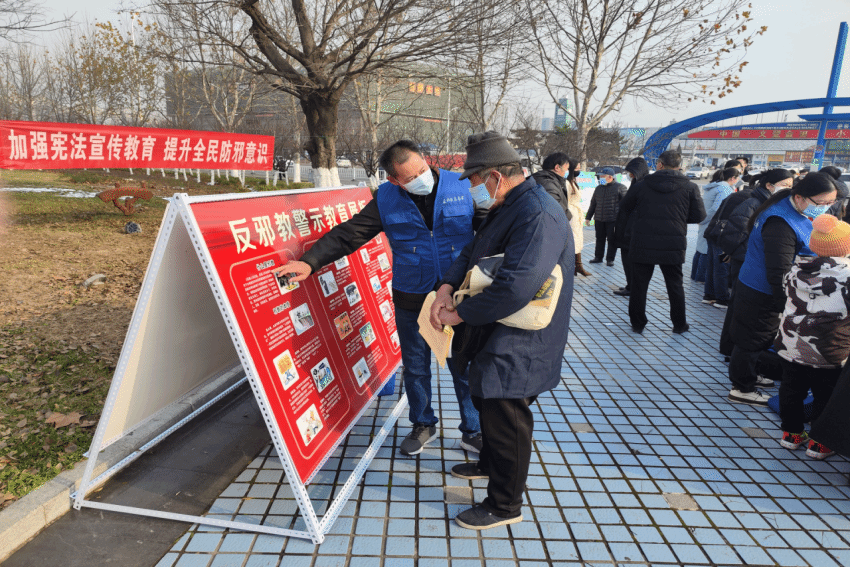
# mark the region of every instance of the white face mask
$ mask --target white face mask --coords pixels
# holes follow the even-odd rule
[[[489,174],[488,177],[481,183],[470,188],[471,195],[477,207],[488,209],[492,208],[496,201],[495,197],[492,197],[486,187],[486,183],[489,178]]]
[[[434,180],[430,168],[422,174],[410,182],[403,186],[405,190],[412,194],[421,196],[430,194],[433,190]]]

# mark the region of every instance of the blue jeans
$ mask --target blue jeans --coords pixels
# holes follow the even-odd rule
[[[705,281],[706,269],[706,255],[698,252],[695,252],[692,262],[691,279],[701,283]]]
[[[723,253],[721,248],[712,242],[708,242],[708,252],[706,256],[707,265],[704,291],[704,295],[714,298],[718,300],[728,301],[730,297],[729,286],[729,278],[730,264],[721,262],[718,257]]]
[[[431,404],[432,397],[431,376],[431,349],[418,331],[418,312],[396,308],[395,315],[404,369],[403,376],[405,389],[409,404],[409,418],[412,424],[435,425],[438,421]],[[479,415],[471,400],[468,382],[467,368],[458,368],[452,357],[446,362],[453,379],[454,387],[460,411],[461,420],[459,429],[464,433],[475,434],[480,431]]]

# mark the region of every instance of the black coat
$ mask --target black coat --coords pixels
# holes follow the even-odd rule
[[[611,222],[616,221],[619,204],[627,191],[626,186],[616,182],[597,186],[592,197],[585,219],[590,220],[595,217],[597,222]]]
[[[626,214],[634,218],[630,246],[630,260],[635,263],[652,264],[684,264],[687,245],[687,225],[701,222],[706,215],[699,188],[678,170],[662,169],[648,176],[631,188],[620,203],[620,208],[626,210]]]
[[[628,250],[630,245],[633,223],[633,218],[621,206],[618,212],[615,227],[615,234],[614,241],[616,246]],[[631,159],[626,165],[625,170],[631,173],[634,177],[627,193],[640,181],[644,179],[649,173],[649,166],[644,158],[639,157]]]
[[[820,415],[812,424],[810,436],[827,447],[846,457],[850,457],[850,414],[847,410],[850,405],[850,364],[845,364],[836,386],[826,406]]]
[[[568,196],[565,178],[550,170],[542,170],[535,173],[531,176],[540,185],[545,189],[547,193],[551,195],[562,208],[566,215],[568,220],[572,220],[572,215],[568,207]]]
[[[749,234],[748,224],[752,215],[770,196],[770,192],[762,185],[749,192],[750,197],[745,199],[732,210],[725,230],[718,244],[725,254],[729,255],[734,259],[742,263],[745,259]],[[736,195],[730,195],[730,199]],[[731,207],[735,203],[729,203]]]

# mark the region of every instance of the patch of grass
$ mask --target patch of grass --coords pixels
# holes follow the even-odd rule
[[[0,328],[0,500],[8,504],[48,481],[82,459],[91,442],[108,389],[113,369],[84,348],[66,346],[60,343],[34,342],[23,329]]]
[[[289,190],[307,188],[311,188],[315,186],[310,182],[288,183],[284,181],[278,181],[277,186],[271,185],[273,184],[266,185],[264,180],[259,183],[258,190],[261,191],[270,191]]]
[[[96,198],[64,198],[52,193],[33,193],[12,191],[7,194],[11,211],[10,220],[14,225],[39,225],[64,224],[68,229],[78,225],[87,225],[94,221],[101,225],[115,223],[120,226],[131,220],[138,222],[148,221],[154,218],[159,222],[167,205],[166,201],[157,197],[147,200],[136,201],[137,212],[127,217],[110,203],[106,203]]]

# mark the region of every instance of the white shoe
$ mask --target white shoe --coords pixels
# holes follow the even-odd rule
[[[771,380],[761,375],[758,375],[755,385],[761,387],[773,387],[775,383]]]
[[[737,389],[732,389],[727,397],[732,402],[764,407],[768,407],[768,397],[762,391],[758,390],[751,392],[742,392]]]

